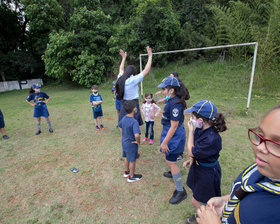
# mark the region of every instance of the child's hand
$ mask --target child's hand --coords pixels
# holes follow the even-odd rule
[[[162,143],[160,146],[162,153],[168,153],[170,151],[167,144]]]
[[[192,122],[189,120],[187,124],[188,124],[189,131],[192,132],[194,131],[194,127]]]
[[[193,159],[191,156],[191,158],[183,163],[183,167],[187,169],[187,167],[188,165],[192,165],[193,163]]]
[[[32,106],[35,106],[36,104],[37,103],[33,103]]]
[[[137,141],[133,141],[130,143],[137,144],[139,143]]]
[[[198,219],[197,217],[197,222],[200,224],[219,224],[221,223],[218,215],[214,209],[210,207],[202,205],[197,211]]]

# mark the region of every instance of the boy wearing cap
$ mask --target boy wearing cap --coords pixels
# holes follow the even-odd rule
[[[186,107],[184,90],[182,91],[183,86],[179,84],[178,78],[167,76],[158,87],[161,88],[161,93],[166,101],[163,113],[161,122],[163,127],[161,135],[160,146],[161,152],[165,154],[165,159],[167,164],[170,169],[176,188],[172,196],[168,202],[172,204],[177,204],[187,198],[187,193],[183,186],[181,173],[179,168],[176,162],[178,158],[184,151],[185,144],[186,138],[186,134],[184,126],[184,116],[183,112]]]
[[[41,132],[40,125],[41,117],[45,117],[49,127],[49,132],[52,133],[53,131],[49,117],[49,113],[46,104],[49,102],[50,98],[45,92],[41,92],[40,89],[40,85],[38,84],[33,84],[29,92],[30,94],[27,99],[26,102],[30,105],[34,107],[34,116],[37,120],[37,130],[36,135],[39,135]],[[34,103],[29,102],[31,101],[32,99]]]
[[[222,132],[227,129],[223,115],[217,112],[217,109],[213,102],[206,100],[201,100],[185,111],[187,113],[192,113],[188,124],[189,132],[187,145],[188,155],[190,158],[188,161],[184,162],[183,166],[191,165],[188,175],[187,184],[191,189],[193,193],[192,203],[196,211],[212,197],[221,196],[220,183],[221,185],[221,168],[218,161],[219,153],[222,148],[222,141],[218,132]],[[195,216],[187,219],[186,224],[196,223]]]

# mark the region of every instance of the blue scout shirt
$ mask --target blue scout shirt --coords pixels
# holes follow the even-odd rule
[[[240,223],[245,224],[254,224],[275,223],[280,223],[280,217],[279,213],[280,209],[280,184],[278,181],[278,188],[276,181],[276,186],[269,186],[269,183],[273,181],[261,174],[260,174],[258,170],[254,171],[259,174],[259,178],[255,182],[266,186],[266,190],[253,192],[249,193],[240,201],[239,206],[239,211],[238,216]],[[233,188],[231,194],[231,195],[240,187],[241,183],[241,179],[244,173],[248,169],[244,169],[246,170],[240,174],[233,184]],[[228,218],[227,223],[232,224],[236,224],[236,218],[233,211]],[[267,185],[264,184],[267,183]]]
[[[192,152],[196,160],[203,163],[212,163],[218,160],[219,156],[219,153],[222,148],[222,142],[221,138],[219,134],[214,127],[210,127],[204,130],[200,128],[196,128],[194,134],[194,145],[192,149]]]
[[[141,134],[141,133],[138,121],[132,117],[124,116],[120,122],[118,124],[119,127],[122,128],[122,146],[124,151],[129,152],[133,151],[138,149],[138,145],[134,143],[132,143],[130,142],[136,141],[135,136],[137,133]]]
[[[44,92],[40,92],[38,93],[32,93],[28,96],[27,101],[31,102],[29,101],[33,100],[34,102],[35,103],[36,103],[35,107],[37,107],[45,105],[46,104],[41,101],[46,101],[44,100],[49,98],[49,96]]]
[[[98,93],[96,96],[93,94],[90,95],[90,101],[92,104],[92,101],[102,101],[102,98],[100,94]],[[102,109],[101,104],[94,106],[92,105],[94,112],[98,112],[102,111]]]
[[[163,112],[161,123],[164,126],[169,126],[169,128],[171,124],[170,121],[179,121],[179,126],[181,126],[184,121],[184,109],[182,104],[176,102],[180,102],[180,99],[176,96],[174,96],[174,97],[167,101]]]

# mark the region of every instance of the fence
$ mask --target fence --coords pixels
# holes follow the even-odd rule
[[[0,82],[0,92],[2,92],[14,90],[26,89],[30,88],[33,84],[37,83],[41,85],[43,85],[43,83],[42,79],[33,79],[29,80],[24,80],[12,81],[8,81]]]

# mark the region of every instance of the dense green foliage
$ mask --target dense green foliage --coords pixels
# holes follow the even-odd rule
[[[119,61],[118,51],[121,47],[129,53],[128,63],[138,64],[139,53],[144,53],[145,45],[150,45],[154,51],[161,51],[226,44],[256,41],[260,42],[257,67],[257,79],[259,87],[274,85],[279,82],[280,38],[280,0],[234,0],[230,1],[216,0],[125,0],[1,0],[0,7],[0,44],[1,76],[7,80],[37,77],[45,75],[62,80],[69,79],[79,84],[88,86],[94,83],[99,84],[109,76],[112,72],[116,72]],[[249,59],[253,53],[253,47],[240,47],[221,51],[201,52],[194,52],[190,54],[180,54],[154,57],[153,66],[161,66],[172,61],[181,60],[188,62],[203,56],[214,60],[222,53],[236,58]]]

